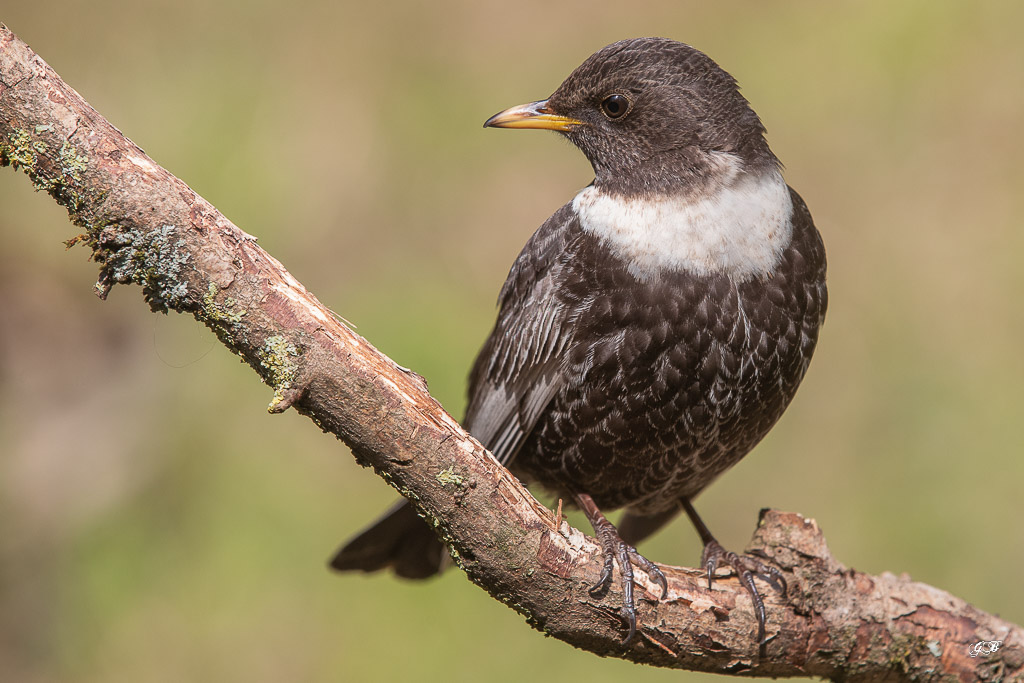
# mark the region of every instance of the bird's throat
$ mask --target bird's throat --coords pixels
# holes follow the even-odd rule
[[[698,196],[648,196],[626,197],[604,193],[599,186],[589,186],[577,194],[572,204],[585,231],[599,238],[617,256],[625,261],[633,275],[642,280],[655,278],[664,271],[685,271],[698,275],[726,274],[739,281],[771,274],[792,238],[792,202],[789,189],[779,172],[773,169],[755,174],[739,173],[706,195]]]

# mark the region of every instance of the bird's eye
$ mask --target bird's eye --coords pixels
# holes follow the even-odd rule
[[[612,94],[604,99],[601,103],[601,108],[604,114],[610,119],[618,119],[622,117],[629,111],[631,104],[630,100],[625,95],[617,94]]]

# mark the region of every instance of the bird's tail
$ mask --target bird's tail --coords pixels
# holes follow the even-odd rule
[[[616,526],[620,537],[627,543],[634,547],[657,531],[679,513],[681,508],[677,506],[662,512],[648,515],[638,514],[627,510]]]
[[[398,576],[414,579],[425,579],[440,572],[447,554],[433,530],[417,514],[407,500],[403,499],[378,520],[346,543],[332,558],[330,565],[334,570],[372,572],[391,567]]]

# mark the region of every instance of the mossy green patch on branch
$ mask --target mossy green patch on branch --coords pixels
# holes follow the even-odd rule
[[[124,229],[112,230],[97,237],[96,249],[97,259],[104,265],[101,280],[116,283],[136,283],[142,285],[145,296],[154,310],[164,311],[182,308],[188,293],[188,286],[182,272],[190,258],[184,240],[178,239],[175,225],[165,225],[146,232],[138,229]]]
[[[62,174],[68,179],[79,185],[84,183],[83,175],[87,169],[88,158],[79,153],[76,147],[67,142],[63,142],[58,156],[60,163]]]
[[[0,162],[4,165],[11,165],[15,168],[23,168],[31,175],[35,168],[36,160],[36,152],[31,135],[23,129],[14,129],[4,138],[0,138]]]
[[[298,366],[293,359],[300,356],[300,352],[296,346],[280,335],[274,335],[267,338],[259,352],[260,364],[267,372],[266,381],[274,390],[274,396],[267,410],[274,413],[274,408],[282,402],[286,391],[292,387],[298,372]]]
[[[435,477],[438,482],[444,487],[453,486],[460,487],[463,485],[464,481],[463,477],[455,472],[454,466],[450,466],[438,473]]]
[[[70,210],[79,210],[83,204],[84,196],[78,191],[85,186],[84,174],[88,168],[88,158],[79,152],[75,146],[66,141],[63,142],[56,158],[54,167],[59,173],[46,172],[45,165],[40,163],[40,156],[49,156],[50,145],[43,140],[34,139],[30,133],[23,129],[15,129],[4,139],[0,138],[0,162],[22,169],[30,176],[36,189],[49,192]],[[36,126],[37,133],[50,130],[53,126]]]
[[[91,200],[95,204],[101,202],[105,196],[104,192],[89,189],[85,177],[90,159],[68,141],[63,142],[56,156],[51,154],[51,145],[44,140],[36,139],[26,129],[17,128],[8,133],[6,137],[0,137],[0,165],[10,165],[25,171],[37,191],[46,191],[68,210],[70,216],[75,223],[92,229],[97,226],[98,221],[81,213]],[[52,124],[34,126],[36,133],[52,132]]]
[[[220,289],[211,281],[202,298],[201,316],[205,321],[215,323],[227,323],[238,324],[246,314],[248,310],[237,308],[237,301],[232,297],[226,297],[221,305],[216,299]]]
[[[183,239],[178,238],[176,226],[165,225],[149,230],[127,227],[115,227],[114,222],[102,216],[97,208],[107,199],[108,190],[90,186],[88,176],[90,159],[84,152],[67,140],[50,142],[34,137],[28,130],[17,128],[0,137],[0,164],[22,168],[30,178],[36,190],[45,190],[67,209],[73,222],[86,228],[87,232],[66,242],[67,247],[83,241],[93,249],[93,258],[103,266],[97,288],[102,298],[114,283],[136,283],[141,285],[152,309],[165,312],[169,309],[180,310],[185,304],[189,289],[182,272],[190,257]],[[217,312],[213,319],[217,320],[245,314],[234,310],[233,304],[228,304],[225,310]],[[53,134],[53,124],[35,126],[36,135]]]

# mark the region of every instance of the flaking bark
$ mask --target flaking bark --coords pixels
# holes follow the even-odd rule
[[[411,499],[449,545],[458,566],[478,585],[525,616],[531,625],[549,635],[591,652],[665,667],[762,676],[812,676],[851,681],[1024,681],[1024,630],[942,591],[889,573],[873,576],[843,567],[830,553],[817,524],[792,513],[765,511],[747,551],[762,552],[784,571],[791,590],[786,601],[767,591],[769,641],[762,655],[754,643],[755,623],[748,598],[734,577],[720,577],[711,591],[696,570],[668,567],[669,599],[656,602],[657,588],[639,571],[639,637],[624,648],[617,590],[596,599],[587,592],[600,573],[599,549],[593,541],[545,508],[431,397],[420,377],[399,367],[347,327],[246,234],[181,181],[159,166],[94,110],[13,33],[0,24],[0,163],[24,170],[34,184],[65,206],[101,269],[96,290],[103,297],[115,283],[139,283],[152,310],[189,313],[212,330],[225,345],[244,359],[272,388],[271,413],[293,407],[349,445],[355,457]],[[971,646],[980,641],[1002,641],[997,652],[971,657]]]

